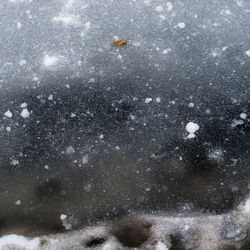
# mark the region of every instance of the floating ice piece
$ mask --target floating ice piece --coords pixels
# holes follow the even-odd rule
[[[183,22],[181,22],[177,24],[177,27],[181,29],[184,29],[186,26],[187,25]]]
[[[162,54],[166,54],[172,50],[169,48],[163,50]]]
[[[9,118],[12,118],[13,115],[11,111],[10,113],[10,110],[9,110],[5,112],[4,115],[5,116]]]
[[[147,104],[151,102],[152,100],[152,98],[146,98],[145,100],[145,104],[146,102]]]
[[[241,113],[240,116],[241,119],[246,119],[247,117],[246,113]]]
[[[53,99],[53,95],[50,95],[48,98],[48,100],[52,101]]]
[[[239,125],[245,124],[244,123],[244,121],[240,119],[239,120],[235,119],[234,119],[231,126],[234,128],[235,127]]]
[[[66,153],[67,155],[74,154],[75,153],[75,149],[71,146],[70,146],[66,148]]]
[[[28,118],[30,115],[30,113],[26,107],[25,109],[23,109],[20,115],[23,116],[21,117],[25,119]]]
[[[27,108],[28,104],[26,103],[22,103],[21,105],[21,109],[22,107],[23,109]]]
[[[21,202],[22,201],[19,200],[15,201],[15,205],[19,206],[20,204],[21,206]]]
[[[65,220],[67,217],[67,215],[63,214],[61,214],[60,217],[61,220]]]
[[[154,9],[158,12],[162,12],[163,10],[163,6],[158,6]]]
[[[16,25],[17,29],[21,29],[22,25],[20,22],[19,23],[18,21]]]
[[[168,250],[169,249],[165,244],[160,241],[159,240],[156,246],[156,250]]]
[[[11,131],[11,127],[6,127],[6,131],[9,132]]]
[[[9,234],[11,235],[7,235],[0,238],[0,249],[27,249],[31,250],[38,249],[38,248],[40,244],[40,239],[36,237],[37,238],[30,239],[26,237],[14,234]]]
[[[189,103],[189,107],[192,108],[194,107],[194,103]]]
[[[43,65],[46,67],[51,67],[56,65],[59,60],[59,58],[55,56],[44,55],[46,56],[44,56]]]
[[[195,136],[195,132],[199,130],[199,125],[193,122],[190,122],[186,125],[186,129],[189,133],[188,137],[189,139],[194,138],[195,138],[196,134]]]
[[[157,103],[161,103],[161,98],[159,97],[157,97],[156,100]]]
[[[173,6],[172,3],[168,2],[166,3],[167,9],[168,11],[172,11],[173,10]]]
[[[14,166],[19,165],[19,161],[14,159],[10,162],[12,163],[10,164]]]
[[[248,57],[250,57],[250,50],[248,50],[245,52]]]

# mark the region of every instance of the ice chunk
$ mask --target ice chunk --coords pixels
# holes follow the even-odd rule
[[[198,124],[193,122],[189,122],[186,126],[186,129],[189,133],[188,137],[189,139],[194,138],[195,138],[195,132],[199,130],[199,126]]]
[[[169,2],[166,3],[167,9],[168,11],[172,11],[173,9],[173,4]]]
[[[75,149],[71,146],[70,146],[66,148],[66,153],[67,155],[74,154],[75,153]]]
[[[25,107],[26,109],[28,105],[27,104],[27,103],[22,103],[21,106],[21,108],[25,109]]]
[[[154,9],[158,12],[162,12],[163,10],[163,6],[158,6]]]
[[[145,100],[145,104],[146,102],[147,104],[151,102],[152,100],[152,98],[146,98]]]
[[[15,201],[15,205],[19,206],[20,204],[21,206],[21,202],[22,201],[19,200]]]
[[[14,166],[19,165],[19,161],[14,159],[10,162],[12,163],[10,164]]]
[[[28,118],[30,115],[30,113],[26,107],[25,109],[23,109],[20,115],[23,116],[21,117],[25,119]]]
[[[181,29],[184,29],[186,26],[187,25],[183,22],[181,22],[177,24],[177,27]]]
[[[44,57],[43,64],[45,67],[50,67],[54,66],[58,63],[59,59],[58,57],[54,56],[45,55]]]
[[[245,52],[248,57],[250,57],[250,50],[248,50]]]
[[[168,250],[169,249],[165,244],[160,241],[159,240],[156,246],[156,250]]]
[[[6,131],[9,132],[11,131],[11,127],[6,127]]]
[[[247,117],[246,113],[241,113],[240,116],[241,119],[246,119]]]
[[[9,110],[5,112],[4,115],[5,116],[9,118],[12,118],[13,115],[11,111],[10,113],[10,110]]]
[[[48,100],[52,101],[53,99],[53,95],[50,95],[48,98]]]

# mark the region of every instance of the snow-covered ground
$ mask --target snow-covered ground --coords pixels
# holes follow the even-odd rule
[[[165,221],[177,222],[179,230],[183,223],[178,218],[182,216],[184,221],[190,221],[193,214],[197,213],[203,224],[207,222],[210,229],[214,231],[214,220],[223,221],[225,214],[235,210],[249,195],[250,142],[249,125],[250,28],[249,21],[250,4],[248,0],[192,0],[188,1],[174,0],[167,1],[157,0],[53,0],[47,1],[25,0],[0,0],[0,216],[0,234],[22,234],[31,236],[75,230],[132,214],[149,214],[144,219],[156,221],[160,232],[164,232]],[[29,239],[14,235],[1,238],[0,243],[18,241],[31,247],[45,248],[54,244],[46,240],[41,247],[42,238]],[[170,248],[170,242],[153,231],[157,236],[152,244],[159,249]],[[110,43],[120,39],[128,39],[127,45],[115,49]],[[92,229],[71,234],[85,238]],[[106,242],[108,233],[104,225],[106,250],[113,241]],[[156,217],[164,214],[171,214],[171,218]],[[55,241],[61,239],[65,236],[55,236]],[[72,236],[67,232],[65,239]]]

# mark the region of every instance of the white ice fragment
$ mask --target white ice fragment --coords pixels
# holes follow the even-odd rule
[[[156,100],[157,103],[161,103],[161,98],[159,97],[157,97]]]
[[[89,21],[85,23],[84,26],[87,30],[90,28],[91,24],[91,22]]]
[[[152,100],[152,98],[146,98],[145,100],[145,104],[146,102],[147,104],[151,102]]]
[[[29,239],[29,238],[22,236],[14,234],[9,234],[11,235],[6,235],[0,238],[0,249],[24,249],[31,250],[38,249],[38,248],[40,244],[40,239],[36,237],[36,238]]]
[[[246,113],[241,113],[240,116],[241,119],[246,119],[247,117]]]
[[[244,204],[243,211],[246,213],[250,213],[250,199],[249,197],[246,201],[245,206]]]
[[[27,108],[28,104],[27,103],[23,103],[19,106],[22,106],[20,107],[24,109]]]
[[[21,117],[25,119],[28,118],[30,115],[30,113],[26,107],[25,109],[23,109],[20,115],[23,116]]]
[[[228,9],[226,11],[225,9],[225,14],[230,15],[233,13]]]
[[[53,99],[53,95],[50,95],[48,98],[48,100],[52,101]]]
[[[163,6],[159,6],[161,5],[157,6],[156,6],[155,10],[158,12],[162,12],[163,10]]]
[[[10,110],[9,110],[5,112],[4,115],[5,116],[9,118],[12,118],[13,115],[11,111],[10,113]]]
[[[9,132],[11,131],[11,127],[6,127],[6,131]]]
[[[89,160],[89,156],[87,154],[83,156],[82,160],[82,164],[87,164]]]
[[[116,150],[120,150],[120,147],[118,146],[115,147]]]
[[[168,2],[166,3],[167,9],[168,11],[172,11],[173,10],[173,6],[172,3]]]
[[[101,139],[105,138],[104,137],[104,135],[102,134],[98,137]]]
[[[47,166],[46,164],[44,168],[48,170],[49,168],[48,164]]]
[[[185,231],[187,231],[191,228],[190,227],[189,225],[185,225],[184,228]]]
[[[162,54],[166,54],[172,50],[169,48],[163,50]]]
[[[62,215],[61,213],[60,218],[62,221],[66,219],[67,217],[67,215],[63,214]]]
[[[44,55],[46,56],[44,56],[43,65],[46,67],[51,67],[56,65],[59,60],[59,58],[55,56]]]
[[[70,146],[66,148],[66,153],[67,155],[74,154],[75,153],[75,149],[71,146]]]
[[[89,183],[88,185],[87,183],[84,187],[84,189],[86,192],[90,192],[91,190],[91,184]]]
[[[22,66],[27,64],[26,60],[22,59],[24,60],[20,60],[19,62],[19,65]]]
[[[250,57],[250,50],[248,50],[245,52],[248,57]]]
[[[160,241],[158,241],[155,249],[158,250],[168,250],[169,249],[165,244]]]
[[[19,23],[18,21],[16,25],[17,29],[21,29],[22,25],[20,22]]]
[[[160,14],[159,17],[163,20],[167,19],[166,18],[164,15]]]
[[[195,132],[199,130],[199,125],[193,122],[189,122],[186,126],[187,133],[188,131],[189,133],[189,134],[187,138],[191,139],[194,138],[195,138]]]
[[[116,34],[113,38],[115,39],[113,40],[119,40],[119,38]]]
[[[19,206],[20,204],[21,206],[21,202],[22,201],[19,200],[15,201],[15,205]]]
[[[189,107],[192,108],[194,107],[194,103],[189,103]]]
[[[12,163],[10,164],[14,166],[19,165],[19,161],[14,159],[10,162]]]
[[[71,113],[71,116],[69,117],[74,118],[76,117],[76,114],[75,113]]]
[[[181,29],[184,29],[186,26],[187,25],[183,22],[181,22],[177,24],[177,27]]]
[[[228,49],[228,46],[224,46],[223,48],[222,46],[222,51],[224,51]]]
[[[122,59],[122,55],[118,55],[118,58],[121,59]]]
[[[245,124],[244,123],[244,121],[240,119],[239,120],[235,119],[234,119],[231,126],[234,128],[235,127],[239,125]]]

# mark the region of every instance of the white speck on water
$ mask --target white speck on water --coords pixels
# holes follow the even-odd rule
[[[71,116],[69,117],[74,118],[76,117],[76,114],[75,113],[71,113]]]
[[[58,57],[54,56],[45,55],[44,57],[43,64],[45,67],[50,67],[54,66],[58,63],[59,59]]]
[[[61,213],[60,218],[62,221],[66,219],[67,217],[67,215],[63,214],[62,215]]]
[[[245,124],[244,123],[244,121],[240,119],[239,120],[235,119],[234,119],[231,125],[233,128],[239,125]]]
[[[47,166],[46,164],[44,168],[48,170],[49,168],[48,164]]]
[[[181,22],[177,24],[177,27],[181,29],[184,29],[186,26],[187,25],[183,22]]]
[[[196,134],[195,136],[195,131],[196,133],[199,129],[200,128],[199,125],[193,122],[189,122],[186,126],[186,129],[189,134],[187,138],[191,139],[194,138],[195,138]]]
[[[75,152],[75,148],[74,150],[73,146],[70,146],[66,148],[66,154],[68,155],[76,153]]]
[[[16,25],[17,29],[19,29],[20,30],[22,26],[23,25],[19,22],[18,21]]]
[[[225,14],[230,15],[233,13],[228,9],[226,11],[225,9]]]
[[[119,148],[121,147],[117,146],[114,148],[119,151],[121,149]]]
[[[122,59],[122,55],[118,55],[118,58],[121,59]]]
[[[248,57],[250,57],[250,50],[248,50],[245,52]]]
[[[159,16],[162,20],[166,20],[166,17],[164,15],[160,14]]]
[[[191,108],[193,108],[195,106],[194,103],[189,103],[188,107],[189,106]]]
[[[247,200],[243,208],[243,210],[245,213],[249,213],[250,211],[250,198],[248,199]]]
[[[168,11],[172,11],[173,9],[173,4],[169,2],[166,3],[167,9]]]
[[[19,205],[17,206],[21,205],[21,200],[17,200],[16,202],[15,200],[15,205]]]
[[[83,156],[82,160],[82,164],[87,164],[89,160],[89,156],[87,154]]]
[[[11,127],[6,127],[6,131],[9,132],[11,131]]]
[[[9,118],[12,118],[13,115],[11,111],[10,113],[10,110],[9,110],[5,112],[4,115],[5,116]]]
[[[162,54],[166,54],[172,50],[169,48],[163,50]]]
[[[224,51],[228,49],[228,46],[224,46],[223,48],[222,46],[222,51]]]
[[[162,12],[163,10],[163,6],[156,6],[155,10],[158,12]]]
[[[90,21],[89,21],[85,23],[84,26],[87,30],[90,29],[91,23]]]
[[[91,184],[89,183],[88,185],[87,183],[84,187],[84,189],[86,192],[90,192],[91,190]]]
[[[99,137],[100,139],[104,139],[104,135],[102,133]]]
[[[23,117],[21,118],[25,118],[24,119],[29,117],[30,115],[30,113],[26,107],[25,109],[23,109],[20,115]]]
[[[185,231],[187,231],[191,228],[190,227],[189,225],[185,225],[184,228]]]
[[[19,161],[14,159],[11,161],[11,165],[15,166],[19,165]]]
[[[161,98],[159,97],[157,97],[156,100],[157,103],[161,103]]]
[[[240,116],[241,119],[246,119],[247,118],[247,114],[245,113],[241,113]]]
[[[20,107],[24,109],[27,108],[28,104],[27,103],[23,103],[19,106],[22,106]]]
[[[169,249],[165,244],[160,241],[158,241],[156,246],[155,249],[158,250],[169,250]]]
[[[22,66],[27,64],[26,60],[22,59],[24,60],[20,60],[19,62],[19,65]]]
[[[145,101],[145,103],[149,104],[148,103],[152,102],[152,98],[146,98]]]
[[[52,101],[53,99],[53,95],[50,95],[48,98],[48,100]]]
[[[115,39],[113,40],[119,40],[119,38],[116,34],[113,38]]]

